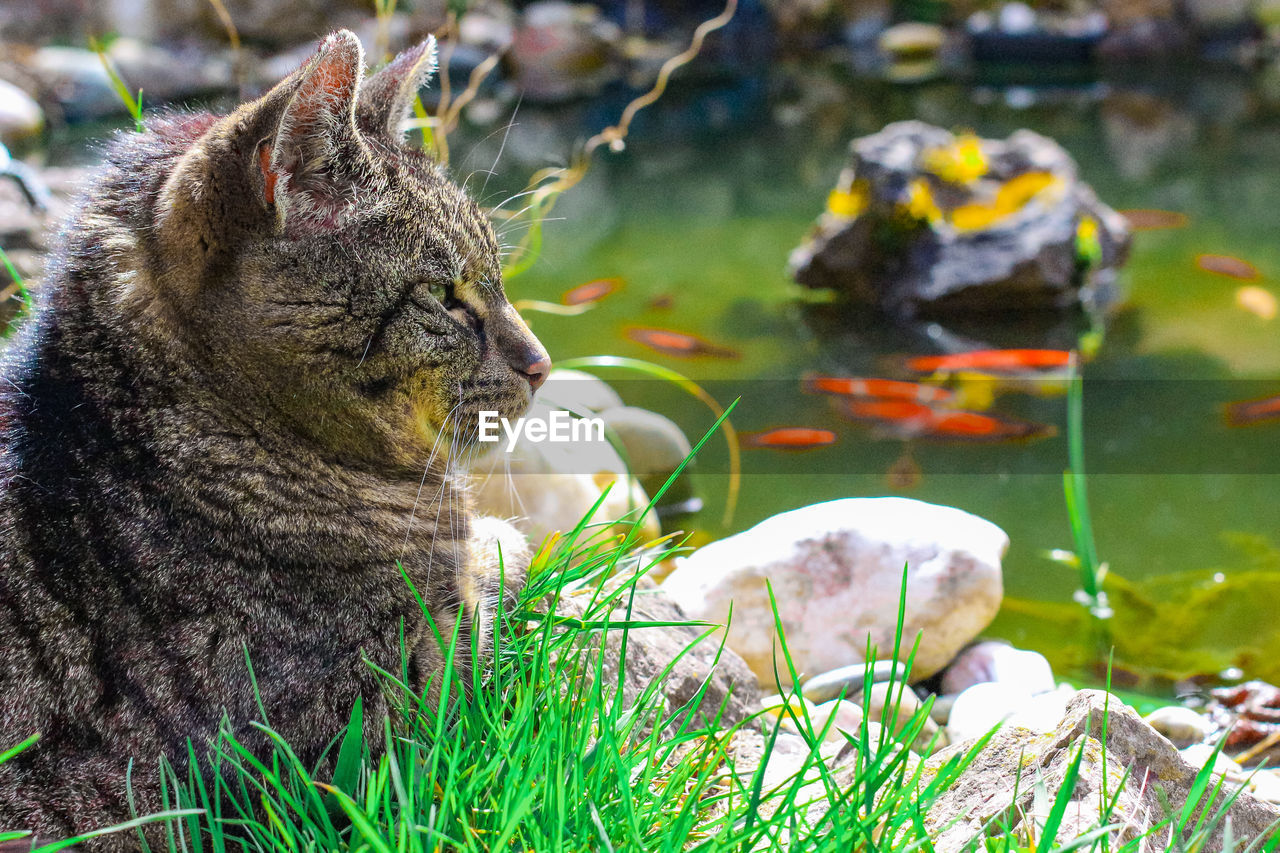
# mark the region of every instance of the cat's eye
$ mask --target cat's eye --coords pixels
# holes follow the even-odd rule
[[[454,297],[454,292],[452,284],[439,282],[441,283],[432,283],[428,286],[430,295],[447,308]]]

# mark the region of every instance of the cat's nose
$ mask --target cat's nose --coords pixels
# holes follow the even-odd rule
[[[539,358],[516,369],[525,376],[531,387],[535,391],[546,381],[552,366],[549,356],[544,353]]]

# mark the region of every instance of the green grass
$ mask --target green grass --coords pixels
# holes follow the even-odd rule
[[[583,523],[539,552],[516,608],[504,620],[492,667],[464,679],[447,664],[437,683],[442,701],[435,705],[405,684],[406,673],[381,672],[396,700],[377,744],[364,742],[364,708],[357,702],[344,732],[337,732],[325,770],[303,764],[265,722],[256,726],[272,743],[269,755],[254,755],[229,732],[217,740],[206,775],[164,773],[164,847],[172,851],[367,851],[828,850],[931,851],[928,811],[978,753],[984,741],[956,752],[929,773],[904,749],[924,728],[928,705],[898,734],[864,725],[857,734],[840,734],[853,752],[833,774],[818,754],[830,726],[802,710],[793,720],[810,749],[799,771],[775,784],[734,767],[729,745],[742,729],[693,715],[707,686],[684,707],[666,708],[661,701],[664,672],[631,702],[623,701],[616,682],[606,677],[600,652],[609,634],[621,635],[623,650],[642,633],[670,626],[633,617],[639,576],[675,550],[669,545],[643,552]],[[1101,824],[1065,846],[1054,841],[1075,785],[1052,793],[1039,784],[1036,813],[1048,818],[1015,829],[1013,816],[994,823],[975,851],[1138,850],[1138,845],[1108,846],[1114,802],[1104,804]],[[1230,801],[1206,770],[1197,779],[1191,804],[1168,817],[1192,839],[1175,850],[1199,851]],[[1229,850],[1274,850],[1278,843],[1241,838]],[[900,617],[895,652],[908,670],[915,650],[902,652]],[[784,643],[778,665],[796,678],[795,665]],[[584,602],[573,617],[556,606],[571,597]],[[1080,772],[1082,744],[1073,755],[1069,776]],[[772,750],[780,729],[765,727],[767,746]],[[454,659],[457,636],[442,638]],[[144,817],[117,830],[133,833]],[[31,742],[0,755],[3,760]]]

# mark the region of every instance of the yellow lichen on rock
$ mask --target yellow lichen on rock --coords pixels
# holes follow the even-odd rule
[[[867,207],[869,200],[869,194],[866,182],[861,180],[855,180],[845,189],[838,187],[829,193],[827,201],[827,211],[833,215],[846,219],[853,219],[860,215]]]
[[[955,184],[966,185],[986,175],[989,169],[989,164],[986,156],[982,149],[981,139],[972,133],[965,133],[957,136],[952,144],[928,150],[923,156],[925,170],[945,181]]]

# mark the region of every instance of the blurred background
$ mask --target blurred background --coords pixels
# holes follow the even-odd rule
[[[563,304],[579,284],[609,282],[580,315],[529,312],[530,322],[555,359],[607,355],[647,359],[691,378],[723,404],[741,398],[731,419],[745,440],[735,513],[723,512],[731,482],[725,442],[712,438],[699,456],[693,479],[702,510],[664,516],[664,524],[706,541],[796,506],[844,496],[898,494],[965,508],[1008,530],[1004,609],[990,632],[1045,652],[1059,671],[1095,678],[1076,573],[1046,556],[1073,543],[1061,482],[1068,460],[1067,400],[1053,383],[971,397],[968,408],[1045,428],[1036,440],[955,441],[889,415],[852,418],[801,386],[806,375],[910,379],[904,359],[980,349],[1073,349],[1086,338],[1083,444],[1098,552],[1109,565],[1118,679],[1161,693],[1181,684],[1280,676],[1280,637],[1273,624],[1280,593],[1280,424],[1231,425],[1225,405],[1280,393],[1274,276],[1280,275],[1280,3],[1275,0],[1067,0],[1031,3],[921,0],[739,0],[728,24],[708,34],[697,59],[675,70],[662,96],[635,116],[624,144],[596,148],[581,179],[535,219],[497,220],[520,259],[508,273],[511,298]],[[448,134],[449,167],[483,205],[519,212],[520,194],[539,170],[565,167],[687,48],[698,24],[722,13],[718,0],[609,0],[597,3],[400,0],[7,0],[0,4],[0,138],[12,153],[0,191],[0,242],[11,261],[6,312],[18,310],[14,275],[38,289],[53,228],[89,174],[108,133],[134,131],[126,95],[141,93],[142,111],[176,107],[223,109],[270,86],[303,61],[323,33],[343,25],[360,34],[373,65],[431,32],[441,35],[443,78],[421,94],[428,115],[447,97],[457,119]],[[1072,161],[1069,171],[1123,218],[1123,257],[1110,258],[1105,297],[1031,306],[995,289],[961,310],[883,311],[831,288],[797,285],[796,247],[857,217],[850,142],[911,119],[964,135],[1001,140],[1024,127],[1057,142]],[[620,374],[609,377],[625,401],[667,413],[695,441],[714,422],[706,407],[669,383]],[[810,431],[784,441],[766,435],[780,427]]]

